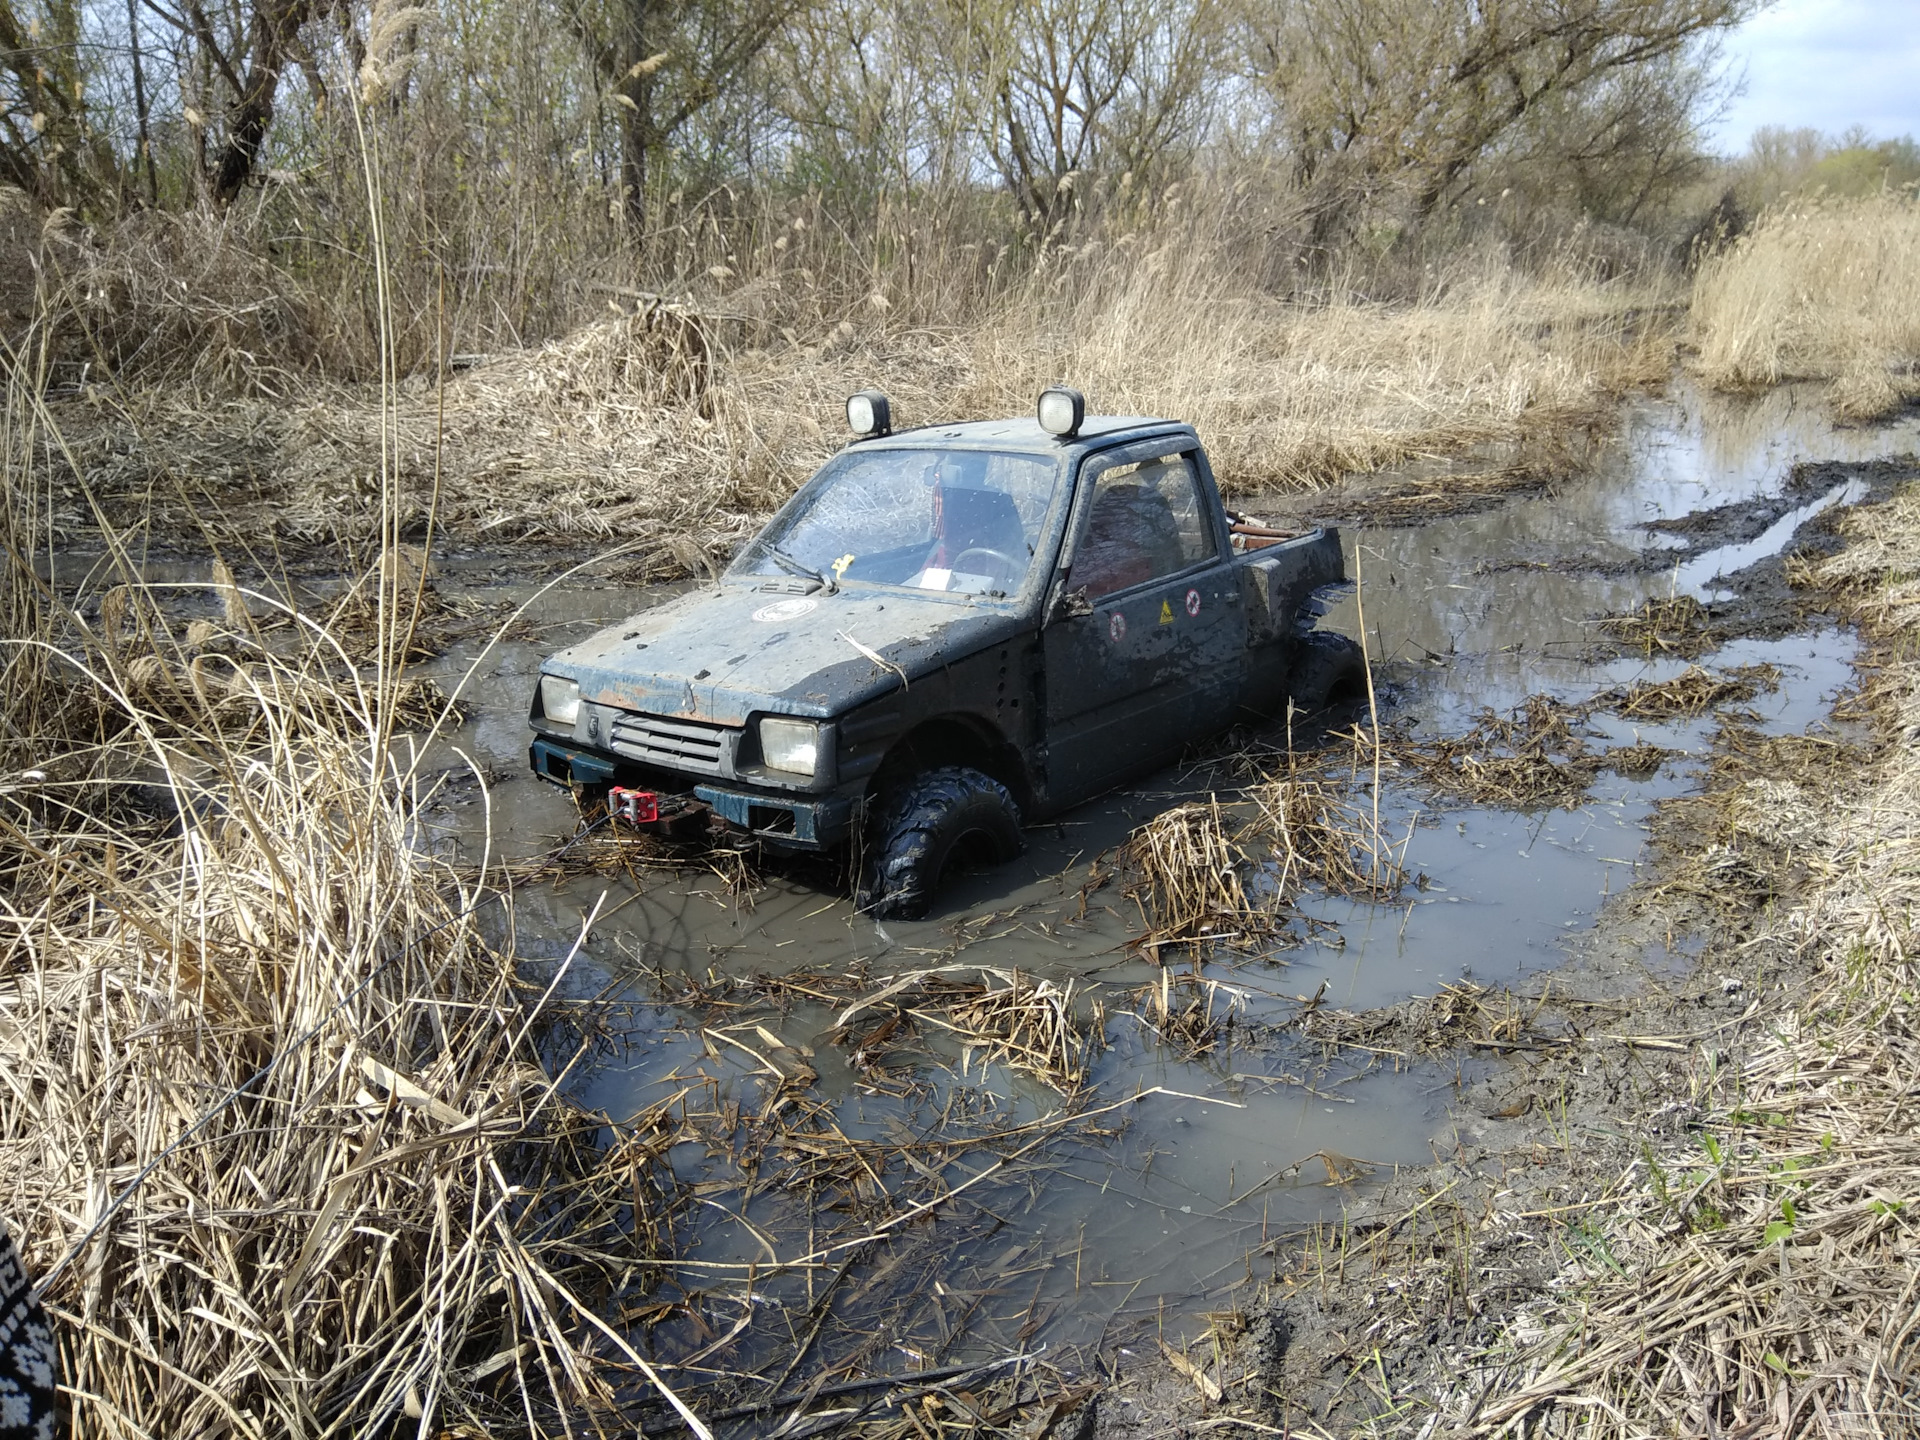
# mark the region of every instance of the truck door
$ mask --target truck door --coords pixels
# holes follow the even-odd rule
[[[1091,795],[1224,725],[1239,693],[1245,629],[1242,599],[1192,452],[1171,448],[1140,459],[1137,449],[1090,459],[1081,473],[1063,581],[1073,602],[1063,607],[1045,633],[1047,781],[1049,796],[1064,804]]]

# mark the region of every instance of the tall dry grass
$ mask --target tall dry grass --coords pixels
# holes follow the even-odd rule
[[[1920,198],[1908,189],[1852,201],[1814,197],[1772,210],[1730,249],[1704,263],[1695,280],[1691,311],[1699,368],[1711,384],[1731,388],[1761,387],[1789,380],[1827,380],[1833,410],[1842,418],[1861,420],[1880,416],[1920,392]]]
[[[85,244],[64,231],[45,236],[37,275],[55,389],[81,397],[62,411],[80,472],[122,524],[136,524],[158,472],[205,491],[235,540],[271,536],[286,543],[373,542],[383,453],[423,492],[436,460],[444,466],[444,523],[464,539],[650,537],[657,569],[697,570],[723,553],[839,445],[845,395],[878,384],[904,424],[1027,413],[1041,386],[1062,380],[1081,385],[1097,413],[1170,416],[1195,422],[1214,453],[1223,481],[1238,492],[1317,485],[1421,455],[1456,453],[1592,419],[1621,390],[1667,373],[1673,340],[1668,277],[1657,269],[1625,269],[1579,236],[1539,251],[1523,267],[1502,251],[1466,251],[1388,280],[1357,267],[1335,283],[1279,285],[1257,215],[1227,195],[1172,196],[1160,212],[1114,218],[1110,230],[1035,253],[986,238],[991,216],[957,202],[881,212],[870,235],[849,236],[817,200],[696,214],[675,227],[670,299],[586,272],[573,275],[572,328],[536,344],[480,320],[486,299],[447,282],[444,314],[417,255],[396,266],[388,303],[405,311],[392,333],[398,408],[384,408],[375,381],[383,365],[352,305],[332,291],[336,270],[293,272],[246,240],[247,216],[195,245],[208,216],[153,222],[154,238]],[[444,410],[432,381],[443,355],[476,353],[447,386]],[[411,255],[412,231],[397,224],[387,244]]]
[[[919,302],[877,288],[851,312],[818,318],[806,278],[770,272],[758,282],[751,316],[726,296],[671,305],[621,298],[619,311],[535,349],[505,352],[450,380],[444,410],[430,385],[404,390],[395,417],[400,467],[422,483],[439,455],[446,477],[443,522],[462,539],[640,537],[664,573],[712,564],[840,445],[843,396],[871,384],[889,391],[900,425],[1027,413],[1043,385],[1064,380],[1084,387],[1096,413],[1168,416],[1196,424],[1231,492],[1311,487],[1415,457],[1505,442],[1593,419],[1621,389],[1665,375],[1672,341],[1658,280],[1599,280],[1571,261],[1559,271],[1526,276],[1499,260],[1463,261],[1409,303],[1370,302],[1348,290],[1286,300],[1237,276],[1223,236],[1211,247],[1160,231],[1056,253],[973,315],[939,326],[910,319]],[[143,391],[88,416],[88,465],[127,469],[128,429],[179,472],[224,467],[247,478],[227,499],[234,523],[297,543],[369,533],[383,423],[371,390],[329,384],[298,389],[287,402],[237,401],[210,409]],[[246,464],[221,461],[220,434],[250,447]],[[132,496],[146,492],[137,474],[122,487]]]
[[[602,1125],[563,1094],[568,1056],[544,1054],[546,999],[486,937],[497,899],[478,877],[434,860],[419,828],[434,789],[392,737],[445,719],[400,670],[418,599],[399,566],[371,565],[332,627],[241,588],[217,558],[198,587],[145,584],[127,535],[103,517],[100,555],[83,566],[61,543],[52,515],[69,504],[105,513],[43,398],[48,366],[44,347],[7,353],[0,443],[0,1068],[0,1207],[47,1291],[79,1436],[577,1433],[583,1417],[618,1414],[647,1365],[598,1315],[609,1296],[645,1282],[657,1243],[635,1217],[653,1183],[646,1144],[603,1154]],[[374,535],[391,542],[408,495],[388,441],[378,460]]]

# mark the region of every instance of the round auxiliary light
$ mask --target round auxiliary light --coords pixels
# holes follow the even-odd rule
[[[890,407],[886,395],[878,390],[863,390],[849,397],[846,403],[847,420],[852,433],[863,438],[884,435],[890,432]]]
[[[1077,434],[1085,418],[1085,399],[1080,391],[1066,386],[1053,386],[1042,391],[1038,399],[1038,422],[1045,431],[1064,438]]]

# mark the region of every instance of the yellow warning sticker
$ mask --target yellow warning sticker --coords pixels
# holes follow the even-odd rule
[[[1174,623],[1174,615],[1169,601],[1163,600],[1159,619],[1159,623],[1163,625],[1169,625]]]

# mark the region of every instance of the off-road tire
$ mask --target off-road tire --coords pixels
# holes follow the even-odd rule
[[[1358,643],[1344,635],[1326,631],[1313,631],[1299,639],[1289,691],[1293,703],[1300,711],[1317,712],[1335,704],[1357,700],[1365,696],[1367,688],[1367,670],[1364,654]]]
[[[1012,859],[1024,850],[1018,806],[1005,786],[980,771],[963,767],[946,767],[920,774],[891,794],[879,807],[867,837],[867,851],[856,902],[860,910],[880,918],[919,919],[927,914],[949,861],[963,845],[974,840],[986,846],[997,863]]]

